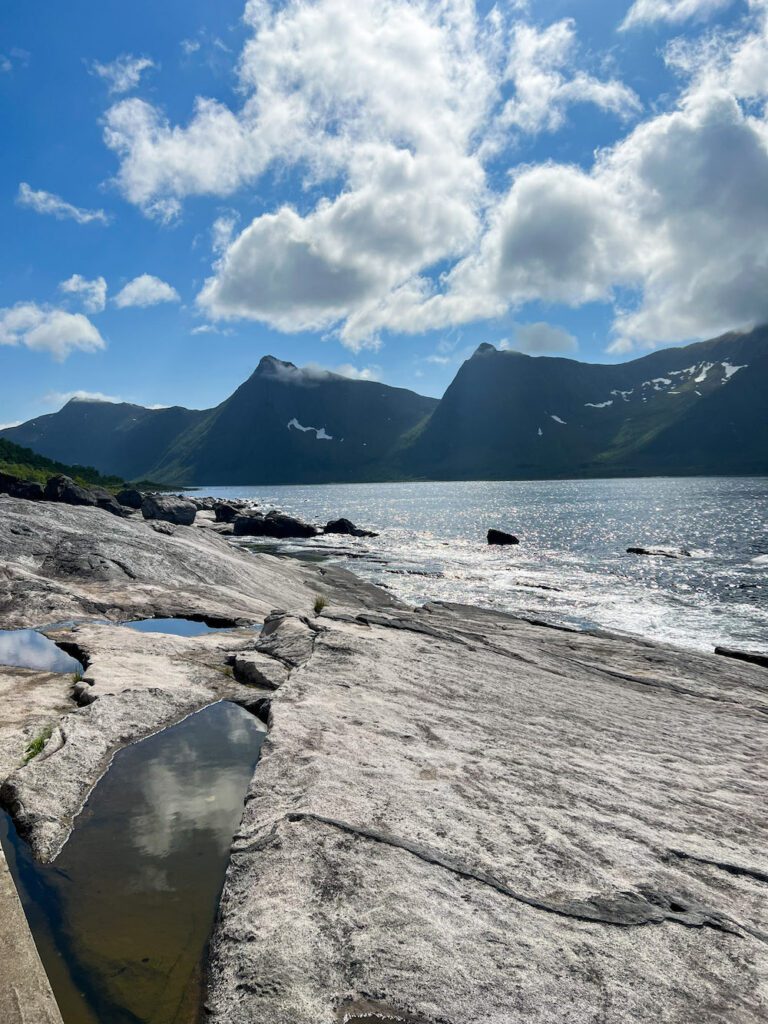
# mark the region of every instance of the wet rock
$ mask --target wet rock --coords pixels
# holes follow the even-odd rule
[[[684,557],[692,557],[691,552],[683,548],[672,548],[656,547],[650,548],[639,546],[633,546],[626,549],[628,554],[633,554],[668,558],[673,559]]]
[[[753,664],[760,666],[764,668],[768,668],[768,654],[759,652],[745,651],[722,646],[715,647],[715,654],[729,658]]]
[[[240,515],[235,518],[233,523],[235,536],[269,537],[279,539],[302,538],[310,538],[319,534],[319,529],[313,525],[277,511],[272,511],[264,515],[259,514],[249,515]]]
[[[326,534],[336,534],[359,537],[378,537],[377,533],[356,527],[350,520],[342,517],[328,522],[323,531]]]
[[[143,496],[141,492],[134,488],[124,488],[116,494],[116,500],[125,507],[135,510],[140,510],[143,502]]]
[[[189,526],[193,524],[197,513],[197,507],[187,499],[176,496],[161,494],[149,494],[144,496],[142,507],[142,514],[145,519],[152,520],[159,520],[177,525]]]
[[[514,535],[495,529],[489,529],[487,536],[487,541],[488,545],[506,546],[519,544],[519,539]]]

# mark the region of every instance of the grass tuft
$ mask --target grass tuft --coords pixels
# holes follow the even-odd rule
[[[53,731],[51,726],[47,726],[39,733],[34,737],[25,749],[24,764],[26,764],[35,757],[41,753],[51,736]]]
[[[314,612],[318,616],[327,605],[327,599],[323,595],[319,594],[315,597],[314,606]]]

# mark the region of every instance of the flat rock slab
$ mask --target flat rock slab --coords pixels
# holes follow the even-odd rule
[[[762,669],[629,640],[560,632],[473,610],[435,607],[398,616],[319,617],[308,654],[271,701],[271,729],[252,783],[229,871],[212,955],[209,1019],[216,1024],[331,1024],[353,1016],[361,1001],[384,1019],[432,1024],[610,1022],[763,1024],[768,1006],[768,835],[764,810],[768,769],[768,678]],[[300,624],[289,619],[268,637],[272,655],[279,657],[282,632],[288,653],[295,651]]]
[[[26,747],[35,736],[46,728],[55,726],[60,717],[73,709],[72,697],[73,679],[67,675],[0,666],[0,781],[22,763]]]
[[[35,627],[82,617],[118,620],[132,618],[208,616],[243,624],[260,621],[273,607],[284,607],[297,613],[310,612],[316,593],[343,586],[355,594],[355,606],[383,607],[397,603],[374,587],[359,583],[342,570],[312,566],[262,553],[239,550],[210,530],[179,526],[167,537],[140,519],[121,520],[99,509],[33,502],[0,495],[0,623],[3,628]]]

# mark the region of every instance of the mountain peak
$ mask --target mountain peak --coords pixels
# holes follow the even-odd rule
[[[283,370],[296,370],[297,368],[293,363],[280,360],[271,355],[264,355],[261,359],[255,371],[255,375],[273,375]]]
[[[493,345],[489,343],[481,343],[478,347],[473,354],[473,358],[477,356],[489,353],[496,353],[497,349]]]

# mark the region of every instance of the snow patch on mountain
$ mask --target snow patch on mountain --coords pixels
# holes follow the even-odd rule
[[[318,440],[333,440],[333,437],[327,433],[324,427],[319,428],[308,426],[304,426],[294,417],[287,425],[288,430],[295,429],[304,432],[314,432]]]
[[[723,368],[725,381],[729,380],[739,370],[747,368],[748,364],[740,365],[734,365],[724,361],[721,364]]]

